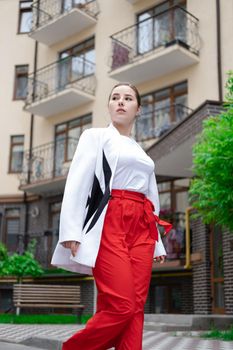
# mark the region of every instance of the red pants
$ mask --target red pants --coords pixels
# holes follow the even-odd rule
[[[142,194],[137,192],[122,190],[112,190],[105,218],[100,247],[93,273],[98,291],[97,302],[97,311],[93,317],[88,321],[84,329],[76,333],[63,344],[62,350],[106,350],[113,347],[118,350],[142,350],[142,340],[144,316],[144,306],[147,296],[151,275],[154,247],[155,249],[155,239],[150,230],[146,219],[148,212],[148,207],[152,209],[151,202]],[[145,209],[147,205],[147,214]]]

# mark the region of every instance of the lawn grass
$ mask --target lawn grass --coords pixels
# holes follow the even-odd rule
[[[85,324],[87,321],[91,316],[92,315],[83,315],[79,317],[75,315],[69,315],[53,314],[45,315],[47,314],[35,315],[30,315],[24,314],[20,315],[6,314],[0,314],[0,323],[22,324],[76,324],[78,323]]]
[[[203,333],[202,337],[207,338],[217,339],[222,340],[229,341],[233,341],[233,326],[232,324],[229,330],[219,330],[214,328],[208,332],[207,333]]]

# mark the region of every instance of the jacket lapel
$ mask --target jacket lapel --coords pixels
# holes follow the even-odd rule
[[[116,129],[111,122],[110,125],[106,128],[102,139],[100,145],[98,152],[96,167],[93,183],[88,200],[86,205],[87,211],[83,226],[86,235],[92,228],[93,228],[98,221],[103,211],[109,200],[112,184],[112,182],[116,167],[119,155],[119,133],[117,129]],[[88,222],[88,227],[86,227]]]

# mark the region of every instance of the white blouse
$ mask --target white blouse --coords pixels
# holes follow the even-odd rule
[[[123,189],[140,192],[146,195],[148,194],[149,182],[149,178],[155,167],[154,162],[145,152],[139,144],[132,138],[124,135],[120,135],[121,141],[118,160],[113,180],[112,187],[114,189]]]

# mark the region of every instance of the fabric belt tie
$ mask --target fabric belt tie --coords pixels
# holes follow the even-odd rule
[[[172,229],[172,224],[163,220],[162,220],[155,214],[153,212],[155,209],[153,203],[147,198],[145,198],[144,201],[144,206],[145,218],[146,222],[148,222],[150,230],[151,233],[154,239],[158,242],[159,238],[158,234],[158,230],[156,224],[157,223],[161,226],[163,226],[166,234]]]
[[[113,189],[111,193],[110,197],[126,198],[134,200],[143,203],[145,216],[145,221],[148,223],[151,234],[154,239],[158,242],[159,238],[158,231],[156,224],[160,224],[159,225],[164,227],[165,233],[166,235],[172,228],[172,224],[163,220],[162,220],[155,214],[152,212],[155,210],[154,205],[145,195],[141,193],[124,190]]]

